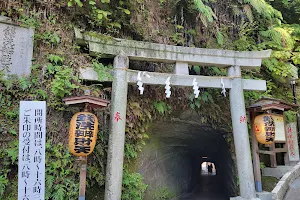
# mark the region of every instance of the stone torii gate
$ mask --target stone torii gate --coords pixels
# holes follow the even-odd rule
[[[263,80],[252,80],[242,79],[241,74],[241,69],[253,69],[261,66],[262,59],[268,58],[271,53],[270,49],[266,51],[240,52],[227,50],[195,48],[151,43],[119,39],[116,38],[104,39],[100,37],[95,37],[90,34],[81,32],[75,28],[75,35],[78,43],[88,45],[90,53],[99,53],[114,56],[114,75],[112,89],[110,130],[105,191],[105,200],[121,200],[125,134],[127,95],[128,84],[137,84],[138,71],[133,70],[129,70],[129,59],[133,60],[152,61],[156,62],[175,63],[175,74],[168,74],[151,72],[147,72],[150,78],[143,76],[141,81],[145,84],[164,85],[169,76],[170,78],[170,86],[193,86],[193,79],[196,79],[200,88],[225,88],[229,89],[230,103],[233,129],[234,141],[236,152],[238,174],[240,185],[240,194],[243,199],[252,199],[256,198],[255,186],[254,182],[248,131],[243,90],[247,90],[266,91],[266,82]],[[228,68],[228,76],[224,77],[202,76],[196,76],[188,75],[188,64],[196,65],[225,67]],[[82,72],[82,79],[92,79],[97,80],[98,78],[89,72],[88,73]]]

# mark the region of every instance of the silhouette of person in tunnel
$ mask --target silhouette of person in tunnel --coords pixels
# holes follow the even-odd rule
[[[209,164],[208,167],[208,174],[211,175],[212,173],[212,168],[213,168],[212,164]]]

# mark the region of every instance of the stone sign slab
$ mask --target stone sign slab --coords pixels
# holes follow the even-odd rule
[[[3,70],[6,75],[11,74],[15,74],[20,76],[25,75],[30,75],[30,70],[33,51],[33,44],[34,30],[30,28],[24,28],[13,24],[5,23],[0,21],[0,71]]]
[[[291,123],[287,124],[287,138],[288,150],[289,160],[292,161],[299,161],[299,150],[298,146],[297,131],[297,127],[296,123]]]

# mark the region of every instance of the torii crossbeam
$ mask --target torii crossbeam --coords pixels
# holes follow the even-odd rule
[[[241,69],[253,69],[261,66],[261,60],[270,57],[271,51],[240,52],[227,50],[193,48],[143,42],[118,39],[116,38],[104,39],[100,37],[94,37],[89,34],[80,32],[79,30],[75,29],[76,38],[78,43],[88,45],[91,54],[105,54],[110,56],[114,56],[114,75],[112,89],[111,109],[110,130],[105,191],[105,200],[121,200],[125,134],[127,95],[128,84],[137,83],[138,71],[129,70],[129,59],[134,60],[153,61],[158,62],[175,63],[175,74],[165,74],[161,73],[147,72],[150,78],[143,76],[141,81],[145,84],[165,85],[166,78],[170,77],[170,85],[185,86],[192,86],[194,77],[200,88],[227,88],[231,90],[229,91],[234,140],[237,162],[238,173],[240,184],[240,194],[242,198],[247,199],[256,198],[250,149],[243,90],[247,90],[266,91],[266,82],[263,80],[256,80],[242,79],[241,74]],[[228,76],[223,77],[201,76],[194,76],[188,75],[188,64],[207,66],[215,66],[228,68]],[[89,74],[83,71],[81,78],[97,80],[97,76],[91,74],[89,69]]]

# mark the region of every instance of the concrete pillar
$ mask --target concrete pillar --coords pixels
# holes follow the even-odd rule
[[[122,183],[123,167],[124,153],[125,133],[126,117],[127,95],[128,84],[127,81],[127,71],[129,64],[129,58],[119,55],[114,58],[114,77],[112,87],[111,111],[110,120],[110,131],[108,148],[107,165],[106,172],[105,195],[105,200],[121,200]]]
[[[233,66],[228,69],[228,76],[232,76],[236,77],[232,79],[232,87],[229,94],[230,96],[230,102],[232,121],[234,140],[236,156],[237,165],[240,188],[240,196],[245,199],[249,199],[256,198],[255,188],[254,184],[253,169],[250,148],[249,138],[247,124],[245,107],[243,89],[242,81],[241,76],[241,68],[238,66]]]
[[[188,63],[178,62],[176,62],[175,67],[175,74],[182,75],[189,75],[189,72]]]

